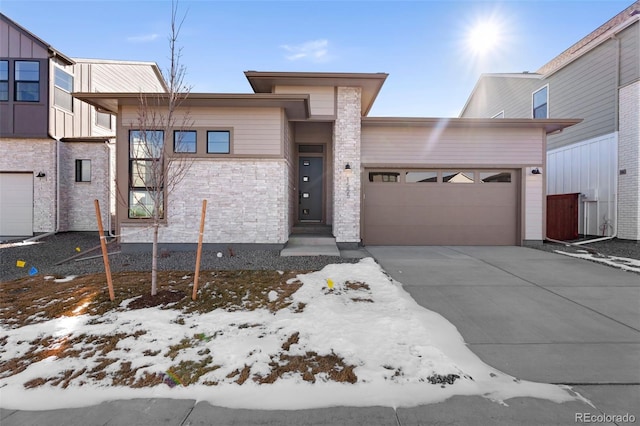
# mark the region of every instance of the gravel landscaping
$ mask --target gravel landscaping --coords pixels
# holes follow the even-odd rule
[[[36,269],[38,274],[59,276],[80,275],[104,272],[104,267],[100,249],[90,250],[99,247],[100,241],[97,232],[66,232],[49,236],[36,240],[33,244],[21,245],[16,241],[0,243],[0,283],[27,276]],[[223,251],[203,250],[201,262],[201,270],[319,270],[328,264],[337,263],[354,263],[359,259],[323,256],[279,257],[279,250],[263,250]],[[562,244],[547,242],[534,248],[552,252],[556,250],[575,253],[580,250],[595,251],[603,255],[623,257],[640,260],[640,244],[623,240],[614,239],[581,246],[567,246]],[[120,247],[116,241],[109,245],[111,272],[130,271],[149,271],[151,267],[150,253],[119,253]],[[194,270],[196,255],[195,250],[164,252],[159,261],[159,270]],[[17,267],[18,260],[24,262],[24,267]],[[79,256],[74,259],[68,259],[74,256]]]
[[[58,276],[79,275],[104,272],[104,266],[100,249],[89,251],[101,245],[97,232],[66,232],[45,237],[27,245],[15,245],[18,241],[0,243],[0,282],[21,278],[29,275],[32,267],[37,269],[37,274]],[[220,251],[203,250],[200,270],[319,270],[328,264],[339,263],[356,263],[359,259],[324,256],[280,257],[279,250],[250,250]],[[111,272],[130,271],[151,271],[151,253],[118,253],[120,249],[118,242],[108,244]],[[195,268],[196,250],[163,252],[158,261],[159,270],[172,270],[191,271]],[[77,255],[81,255],[58,265],[56,264]],[[24,266],[18,268],[17,261],[24,261]],[[223,253],[220,258],[217,253]]]

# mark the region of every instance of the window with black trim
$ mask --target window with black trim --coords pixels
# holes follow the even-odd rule
[[[400,172],[369,172],[369,182],[378,182],[391,183],[395,183],[399,182]]]
[[[161,181],[164,171],[161,156],[164,143],[164,132],[160,130],[131,130],[129,134],[129,201],[128,218],[153,218],[154,208],[157,202],[161,219],[163,216],[163,189]]]
[[[533,118],[544,119],[548,118],[548,86],[546,86],[533,93],[532,98],[532,110]]]
[[[69,111],[73,111],[73,99],[71,94],[73,91],[74,81],[74,77],[60,68],[54,66],[54,105],[65,109]]]
[[[75,159],[75,182],[91,182],[91,160],[87,159]]]
[[[7,60],[2,60],[0,63],[0,101],[8,101],[9,97],[9,74],[8,70],[9,64]]]
[[[174,152],[179,153],[196,153],[197,149],[197,131],[174,131]]]
[[[207,131],[207,153],[214,154],[230,154],[230,131],[225,131],[217,130],[215,131]]]
[[[32,102],[40,102],[40,63],[37,61],[15,61],[14,65],[15,69],[15,101]]]
[[[112,115],[108,113],[104,113],[96,110],[95,114],[96,124],[96,125],[109,129],[113,128],[112,127]]]

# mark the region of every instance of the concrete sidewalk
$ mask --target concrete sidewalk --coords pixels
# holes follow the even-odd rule
[[[640,276],[582,260],[521,247],[367,247],[369,251],[391,276],[403,283],[406,290],[423,306],[441,314],[456,326],[474,352],[489,365],[521,379],[570,385],[596,406],[578,402],[560,404],[532,398],[513,398],[505,406],[480,397],[454,397],[442,403],[394,410],[386,407],[357,408],[347,407],[292,411],[231,410],[192,400],[169,400],[147,399],[110,402],[87,408],[47,411],[0,411],[1,426],[48,425],[300,425],[423,425],[436,424],[461,425],[575,425],[577,414],[620,416],[630,414],[640,421]],[[615,424],[615,422],[593,422],[589,424]]]

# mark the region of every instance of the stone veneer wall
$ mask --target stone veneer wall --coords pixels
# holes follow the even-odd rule
[[[246,159],[230,160],[196,160],[191,166],[187,175],[176,189],[168,196],[167,207],[167,225],[160,228],[159,239],[160,243],[197,243],[203,198],[208,200],[205,227],[203,238],[203,243],[272,244],[284,244],[288,238],[288,218],[287,205],[288,177],[286,161],[282,159],[266,160]],[[145,229],[148,225],[140,225],[131,222],[121,224],[122,243],[150,243],[152,239],[151,229]]]
[[[618,238],[640,241],[640,235],[640,99],[640,81],[638,81],[619,89],[619,124],[618,147],[618,169],[627,171],[622,175],[618,175]]]
[[[360,170],[361,164],[360,160],[361,152],[361,89],[350,87],[337,87],[337,105],[333,144],[334,152],[334,165],[333,169],[334,177],[333,207],[334,211],[333,218],[333,233],[338,243],[360,243],[361,195],[361,177]],[[347,163],[351,166],[352,172],[349,176],[344,170]]]
[[[9,139],[1,138],[0,143],[0,172],[32,172],[34,185],[33,192],[33,232],[51,232],[55,230],[56,224],[56,179],[57,175],[56,164],[56,141],[51,139]],[[43,172],[46,176],[42,178],[35,177],[39,172]]]

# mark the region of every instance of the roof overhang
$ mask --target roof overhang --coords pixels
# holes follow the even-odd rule
[[[387,73],[335,73],[313,72],[269,72],[245,71],[245,75],[255,93],[272,93],[275,87],[280,85],[285,86],[321,86],[344,87],[360,87],[362,90],[361,115],[366,116],[369,112],[378,94],[388,75]]]
[[[269,94],[226,94],[204,93],[189,93],[180,102],[180,108],[217,107],[239,107],[280,108],[284,109],[289,119],[296,120],[309,118],[309,95]],[[162,106],[167,105],[169,96],[165,93],[111,93],[79,92],[73,93],[74,97],[95,107],[100,111],[114,114],[118,114],[119,108],[125,106],[138,106],[141,101],[141,97],[145,97],[147,103],[153,102],[153,105]]]
[[[366,117],[362,119],[362,125],[368,127],[418,127],[455,128],[470,129],[489,128],[496,129],[505,128],[534,129],[543,129],[546,134],[558,133],[564,129],[584,121],[581,119],[514,119],[506,118],[502,119],[478,118],[425,118],[403,117]]]
[[[116,137],[114,134],[110,136],[97,136],[75,137],[64,137],[60,139],[61,142],[74,143],[101,143],[108,142]]]

